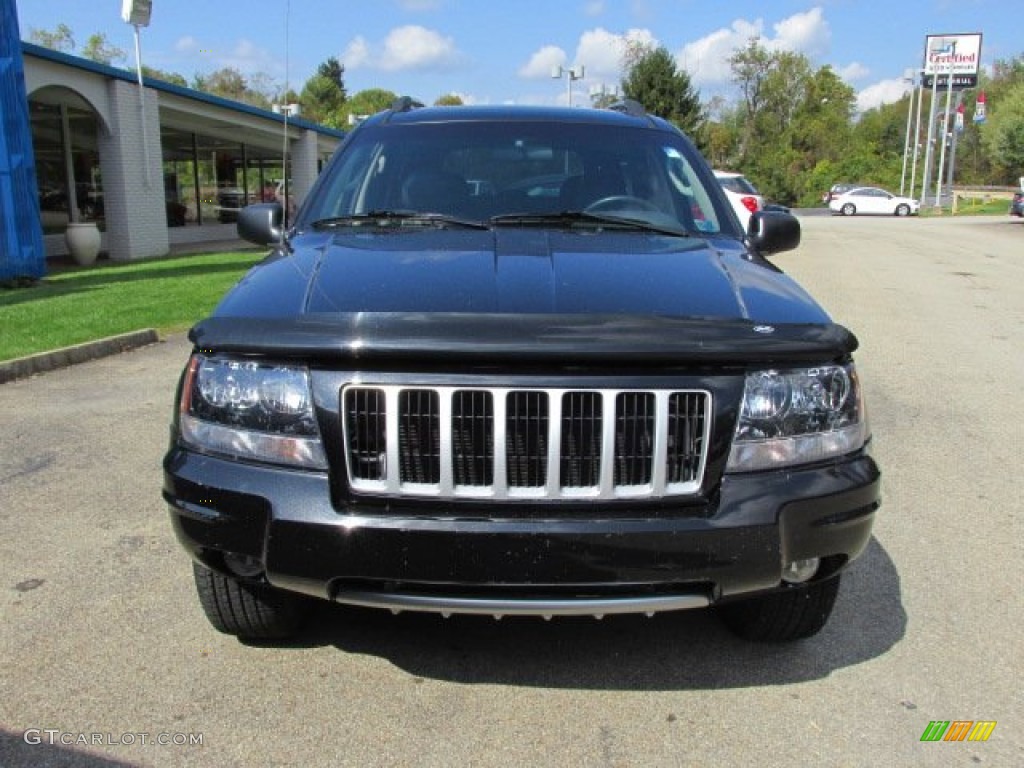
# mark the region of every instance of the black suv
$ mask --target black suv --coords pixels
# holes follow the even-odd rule
[[[879,500],[879,470],[868,453],[869,431],[852,353],[858,342],[765,256],[798,246],[799,223],[787,213],[756,212],[745,234],[708,165],[679,130],[628,102],[610,110],[497,107],[422,108],[403,99],[349,133],[286,231],[278,203],[251,205],[239,214],[239,234],[273,249],[190,334],[195,348],[181,378],[163,489],[177,535],[193,559],[199,600],[216,629],[247,638],[279,638],[295,631],[314,598],[382,609],[494,615],[602,615],[715,606],[733,631],[752,640],[790,640],[810,636],[824,626],[836,598],[841,570],[865,549]]]

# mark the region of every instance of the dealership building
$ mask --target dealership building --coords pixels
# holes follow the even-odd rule
[[[321,168],[343,139],[341,131],[146,77],[141,88],[136,74],[20,41],[14,0],[0,0],[0,102],[4,111],[0,158],[0,279],[44,274],[46,259],[67,254],[65,232],[73,226],[94,224],[101,234],[101,249],[113,260],[129,260],[166,255],[176,245],[234,239],[237,210],[247,203],[287,198],[300,204]]]

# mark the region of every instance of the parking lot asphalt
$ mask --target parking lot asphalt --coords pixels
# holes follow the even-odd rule
[[[172,533],[160,495],[161,465],[177,377],[189,351],[184,337],[0,386],[0,766],[25,766],[609,766],[810,765],[833,766],[1024,766],[1024,698],[1021,693],[1024,529],[1020,458],[1024,453],[1020,413],[1024,371],[1024,222],[1007,218],[945,219],[803,217],[804,245],[775,259],[861,339],[857,357],[883,475],[884,500],[867,553],[846,573],[833,619],[819,636],[790,646],[752,645],[731,637],[710,612],[560,620],[435,617],[323,606],[312,629],[288,646],[246,645],[212,631],[197,605],[187,558]],[[922,733],[934,721],[996,721],[987,742],[921,742]]]

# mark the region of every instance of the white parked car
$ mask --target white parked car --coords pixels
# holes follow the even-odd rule
[[[764,209],[764,200],[752,183],[739,173],[715,170],[714,174],[725,192],[744,230],[747,231],[751,215],[755,212]]]
[[[829,203],[829,208],[835,213],[850,216],[857,214],[871,214],[905,216],[919,213],[919,201],[911,198],[894,195],[881,188],[873,187],[857,187],[849,190],[833,198]]]

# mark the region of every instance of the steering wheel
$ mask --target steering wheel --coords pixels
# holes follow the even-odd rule
[[[584,212],[593,213],[620,210],[645,210],[655,212],[662,212],[660,208],[648,200],[628,195],[614,195],[599,199],[585,207]]]

